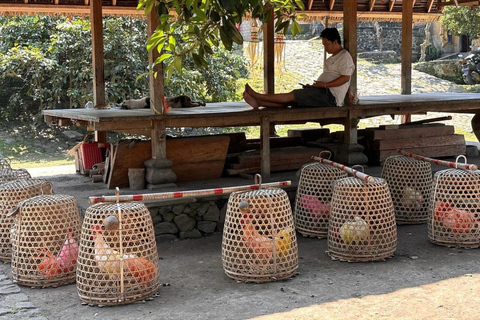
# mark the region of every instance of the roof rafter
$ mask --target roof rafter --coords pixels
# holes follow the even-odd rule
[[[388,11],[391,12],[392,12],[393,8],[395,4],[395,0],[390,0],[388,7]]]
[[[329,5],[329,10],[332,11],[335,4],[335,0],[330,0]]]
[[[314,0],[308,0],[307,9],[310,10],[312,9],[313,4]]]

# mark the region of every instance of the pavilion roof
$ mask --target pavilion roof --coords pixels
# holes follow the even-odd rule
[[[89,4],[89,0],[0,0],[0,14],[9,15],[34,15],[43,13],[53,15],[59,14],[66,15],[88,15],[90,11]],[[368,21],[372,20],[381,21],[401,21],[402,4],[402,0],[357,0],[358,21]],[[462,0],[408,0],[414,1],[413,16],[413,21],[435,21],[439,19],[442,10],[445,5],[478,5],[480,1]],[[343,0],[302,0],[305,5],[305,12],[308,16],[305,20],[319,20],[327,17],[331,20],[341,20],[343,16]],[[103,14],[108,15],[130,15],[143,16],[143,10],[136,11],[137,0],[103,0]]]

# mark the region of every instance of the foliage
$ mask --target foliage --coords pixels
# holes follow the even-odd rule
[[[269,21],[273,12],[276,19],[275,27],[277,31],[283,30],[285,34],[289,27],[293,35],[300,31],[300,25],[296,20],[300,15],[296,15],[296,7],[304,8],[303,2],[299,0],[229,0],[207,1],[185,0],[140,0],[137,8],[144,8],[147,14],[156,9],[159,24],[155,31],[148,41],[147,48],[151,50],[155,49],[161,54],[155,62],[157,64],[161,63],[167,59],[172,58],[171,62],[165,66],[166,80],[170,78],[174,71],[181,72],[183,62],[187,56],[191,57],[197,67],[208,67],[208,62],[205,57],[214,54],[213,47],[218,47],[221,43],[228,51],[232,50],[234,44],[242,45],[244,39],[237,28],[247,14],[263,23]]]
[[[448,6],[443,9],[445,10],[441,19],[446,29],[450,31],[456,35],[467,35],[471,39],[475,39],[479,37],[480,33],[480,7],[474,7],[462,6],[458,7],[454,6]]]
[[[59,17],[11,17],[5,18],[0,16],[0,48],[4,48],[0,54],[0,116],[7,121],[20,119],[31,122],[39,119],[41,109],[79,108],[84,106],[86,102],[93,99],[92,85],[91,40],[90,21],[86,19]],[[104,66],[107,104],[112,105],[124,99],[128,95],[135,99],[149,94],[148,77],[135,78],[148,71],[148,60],[146,46],[146,20],[129,17],[105,17],[104,22]],[[188,94],[195,98],[208,101],[231,100],[236,99],[236,79],[246,76],[246,63],[241,57],[228,53],[223,49],[215,49],[214,54],[208,58],[212,68],[204,70],[196,70],[193,61],[186,62],[181,74],[175,74],[166,89],[168,95]]]

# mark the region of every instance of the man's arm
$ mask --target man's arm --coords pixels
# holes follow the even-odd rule
[[[323,88],[337,87],[342,85],[346,83],[350,80],[350,76],[346,75],[343,75],[331,81],[327,83],[326,83],[319,81],[315,81],[313,85],[311,86]]]

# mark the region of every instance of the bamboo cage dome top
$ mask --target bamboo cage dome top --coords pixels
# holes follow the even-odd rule
[[[90,12],[90,0],[0,0],[0,14],[5,15],[35,15],[39,14],[56,15],[73,15],[88,16]],[[402,21],[402,0],[357,0],[357,17],[359,21]],[[440,18],[443,7],[449,5],[479,5],[479,0],[474,1],[468,0],[415,0],[413,8],[413,21],[420,22],[436,21]],[[343,10],[344,0],[302,0],[305,6],[306,22],[321,20],[327,17],[331,21],[341,21],[343,18]],[[104,15],[131,16],[144,16],[144,10],[136,10],[138,0],[102,0]]]

